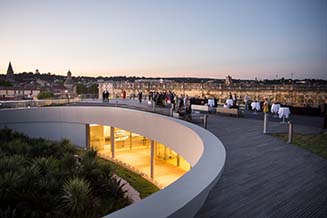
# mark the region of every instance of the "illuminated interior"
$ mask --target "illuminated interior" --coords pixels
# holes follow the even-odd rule
[[[102,125],[92,124],[90,127],[90,147],[98,151],[100,156],[124,163],[131,169],[143,176],[151,180],[162,188],[167,186],[175,181],[190,169],[190,165],[184,158],[168,147],[154,140],[153,170],[151,175],[151,139],[147,138],[144,136],[125,130]],[[113,141],[114,147],[111,147],[112,142],[111,133],[113,132],[114,137]]]

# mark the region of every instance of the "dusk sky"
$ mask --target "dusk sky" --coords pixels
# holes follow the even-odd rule
[[[50,72],[63,75],[70,69],[74,75],[97,76],[121,76],[194,77],[224,78],[228,74],[235,78],[252,79],[256,77],[260,79],[282,77],[290,78],[293,72],[293,78],[327,78],[327,0],[173,0],[87,0],[83,1],[53,0],[0,0],[0,74],[6,72],[10,60],[16,72],[34,72],[36,68],[42,73]]]

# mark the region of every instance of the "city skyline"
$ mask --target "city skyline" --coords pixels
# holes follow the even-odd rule
[[[15,72],[34,72],[36,68],[42,73],[50,72],[64,76],[70,69],[74,76],[105,76],[183,77],[224,78],[230,74],[233,78],[246,79],[259,78],[263,79],[288,78],[301,79],[310,78],[327,79],[326,47],[327,5],[324,0],[250,1],[156,1],[100,1],[92,2],[38,1],[34,0],[27,3],[15,1],[0,1],[0,26],[3,31],[0,35],[0,74],[6,74],[9,61],[11,61]]]

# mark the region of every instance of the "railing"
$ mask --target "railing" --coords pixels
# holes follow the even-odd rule
[[[70,103],[80,102],[82,100],[79,98],[74,98],[70,99],[66,98],[64,99],[55,99],[35,100],[27,100],[7,101],[0,101],[0,109],[3,108],[21,108],[36,107],[53,106],[60,105],[64,105]]]
[[[78,95],[82,102],[84,99],[98,99],[98,94],[81,94],[79,95]]]

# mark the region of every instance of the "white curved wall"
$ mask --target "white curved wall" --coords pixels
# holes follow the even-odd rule
[[[80,145],[85,146],[85,130],[82,126],[86,124],[101,124],[117,127],[141,134],[168,146],[180,154],[194,167],[173,184],[137,203],[109,215],[111,218],[130,217],[191,217],[195,215],[205,200],[210,190],[219,178],[222,172],[225,161],[225,150],[222,144],[213,134],[206,130],[193,124],[156,114],[127,109],[108,107],[49,107],[47,108],[37,108],[6,110],[0,110],[0,127],[6,126],[26,133],[32,136],[42,137],[45,133],[47,138],[59,139],[63,137],[70,139],[75,143],[80,139]],[[45,130],[45,125],[51,125],[50,132]],[[59,128],[66,128],[64,130],[53,130]]]
[[[85,134],[87,130],[85,124],[74,123],[56,122],[33,122],[29,123],[17,122],[15,123],[10,123],[6,124],[6,127],[23,133],[31,137],[36,138],[44,138],[54,140],[59,140],[64,138],[69,139],[72,143],[81,147],[86,147],[87,143]],[[3,128],[5,126],[0,124],[0,128]]]

